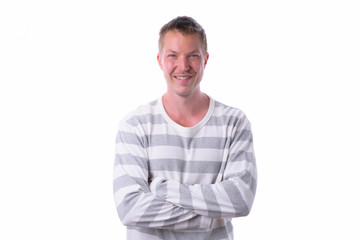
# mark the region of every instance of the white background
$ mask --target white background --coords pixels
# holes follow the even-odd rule
[[[191,15],[206,29],[210,56],[201,89],[220,102],[243,109],[252,123],[259,175],[257,196],[251,213],[248,217],[235,219],[235,239],[359,239],[360,192],[359,161],[360,115],[359,111],[360,49],[360,8],[356,1],[322,1],[318,0],[286,1],[190,1],[93,1],[68,0],[58,1],[5,1],[0,3],[0,203],[0,239],[125,239],[125,230],[117,216],[112,194],[112,171],[115,135],[119,120],[131,110],[160,96],[165,90],[165,82],[156,61],[158,31],[162,25],[178,15]]]

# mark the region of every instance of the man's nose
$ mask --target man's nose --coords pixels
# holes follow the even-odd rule
[[[185,71],[189,70],[190,66],[189,61],[187,57],[180,57],[178,61],[178,67],[180,70]]]

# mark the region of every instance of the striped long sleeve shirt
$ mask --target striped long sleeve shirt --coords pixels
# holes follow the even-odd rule
[[[233,239],[233,228],[231,222],[231,218],[248,215],[252,206],[256,190],[257,175],[251,128],[249,121],[241,110],[224,105],[211,98],[208,112],[201,122],[192,127],[184,127],[174,122],[167,114],[160,98],[135,110],[127,116],[120,122],[116,140],[113,182],[114,198],[120,220],[127,228],[127,239],[136,240],[170,240],[175,239],[218,240]]]

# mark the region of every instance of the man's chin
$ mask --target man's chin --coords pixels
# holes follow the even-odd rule
[[[192,95],[193,91],[192,91],[188,89],[184,90],[179,90],[175,92],[176,94],[177,95],[181,97],[188,97]]]

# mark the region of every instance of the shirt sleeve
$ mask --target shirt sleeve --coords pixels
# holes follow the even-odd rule
[[[132,226],[153,228],[162,229],[182,230],[201,229],[208,229],[211,224],[211,218],[197,214],[192,211],[182,208],[160,198],[150,191],[148,184],[148,162],[145,149],[145,140],[135,128],[123,122],[120,125],[116,140],[115,151],[115,158],[113,172],[113,188],[115,204],[117,208],[117,212],[122,223],[127,226]]]
[[[244,115],[244,118],[236,127],[231,137],[231,143],[229,148],[229,152],[222,180],[213,184],[198,184],[188,185],[175,180],[167,179],[154,179],[150,187],[152,192],[156,193],[157,196],[171,203],[188,210],[192,211],[197,214],[213,218],[230,218],[244,216],[248,215],[252,207],[255,195],[257,183],[257,173],[255,157],[253,149],[253,138],[250,123]],[[189,199],[186,201],[179,201],[179,199]]]

